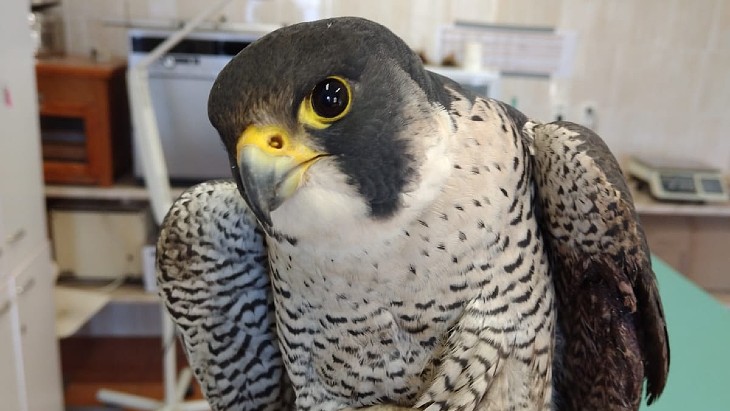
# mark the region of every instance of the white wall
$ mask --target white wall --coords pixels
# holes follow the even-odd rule
[[[257,21],[276,23],[293,23],[307,16],[358,15],[383,23],[403,38],[415,49],[425,51],[431,58],[435,57],[436,27],[458,19],[471,21],[541,25],[578,31],[579,39],[575,75],[568,80],[559,82],[560,90],[568,104],[574,108],[589,100],[597,104],[599,120],[598,130],[619,157],[632,153],[676,157],[690,157],[730,171],[730,140],[727,136],[730,124],[730,2],[725,0],[430,0],[235,0],[222,13],[230,21],[241,22],[251,18]],[[124,29],[104,27],[101,23],[102,18],[142,18],[187,19],[201,7],[199,0],[63,0],[70,51],[84,54],[93,46],[106,54],[126,56]],[[507,79],[502,90],[503,99],[508,101],[517,96],[519,109],[536,118],[547,120],[551,113],[548,82],[542,80]],[[304,13],[298,6],[319,4]]]

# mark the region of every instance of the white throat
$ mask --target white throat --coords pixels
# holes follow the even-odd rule
[[[338,167],[334,159],[328,158],[322,159],[308,170],[305,181],[296,193],[270,214],[275,230],[288,237],[295,238],[298,247],[320,253],[324,250],[330,250],[339,255],[362,252],[363,249],[377,249],[379,245],[387,244],[407,227],[418,219],[424,211],[439,195],[452,170],[449,152],[453,128],[447,112],[438,107],[434,123],[410,127],[406,132],[419,138],[417,150],[418,177],[400,196],[400,206],[394,215],[380,219],[371,216],[368,204]]]

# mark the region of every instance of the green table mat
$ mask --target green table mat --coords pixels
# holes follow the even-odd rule
[[[653,258],[653,267],[657,277],[667,320],[671,354],[669,377],[664,393],[651,407],[643,404],[642,411],[730,411],[730,310],[682,275],[671,268],[659,259]],[[730,274],[730,263],[728,269]]]

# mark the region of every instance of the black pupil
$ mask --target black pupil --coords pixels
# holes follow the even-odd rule
[[[316,114],[325,118],[332,118],[336,117],[346,110],[349,101],[349,97],[347,87],[339,80],[330,78],[319,83],[314,89],[312,93],[312,106]]]

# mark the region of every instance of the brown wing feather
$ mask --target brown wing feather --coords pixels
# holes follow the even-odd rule
[[[526,134],[534,138],[534,173],[539,203],[538,207],[551,260],[551,270],[556,288],[558,315],[558,351],[554,374],[557,406],[561,409],[636,410],[640,404],[643,380],[647,379],[647,400],[649,404],[660,395],[665,385],[669,366],[669,348],[663,311],[644,233],[639,224],[631,196],[615,159],[601,139],[589,129],[570,123],[561,122],[542,125],[527,123],[525,127]]]

